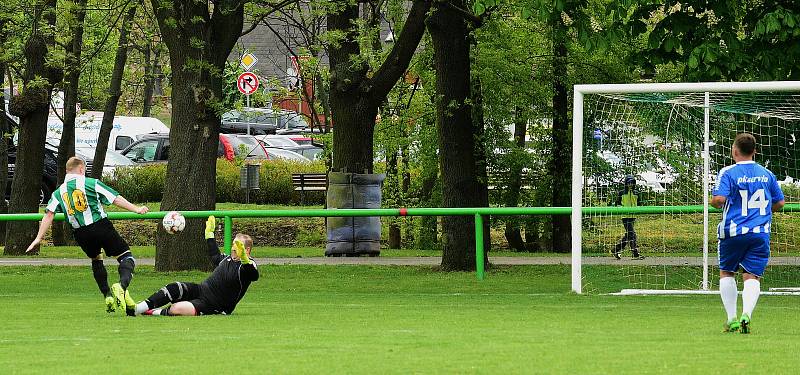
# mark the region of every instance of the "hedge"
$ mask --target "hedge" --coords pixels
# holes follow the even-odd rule
[[[279,160],[262,162],[260,166],[260,189],[250,192],[250,203],[263,204],[297,204],[299,200],[299,193],[295,192],[290,178],[293,173],[325,173],[325,167],[323,162],[303,163]],[[115,189],[128,200],[134,202],[157,202],[162,200],[167,164],[150,164],[146,165],[118,168],[110,178],[106,177],[103,181]],[[217,202],[244,203],[246,199],[246,193],[239,188],[239,166],[221,158],[217,163],[216,186]],[[318,194],[307,193],[306,200],[309,204],[322,204],[325,195],[321,192],[313,192]]]

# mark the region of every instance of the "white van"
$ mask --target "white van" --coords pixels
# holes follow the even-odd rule
[[[146,134],[159,133],[169,133],[169,128],[157,118],[145,117],[115,116],[113,123],[113,127],[110,134],[108,146],[110,150],[121,151]],[[83,146],[96,147],[103,116],[103,112],[84,112],[76,118],[75,141],[77,147]],[[50,116],[48,120],[47,142],[53,145],[59,145],[63,127],[62,121],[58,117]]]

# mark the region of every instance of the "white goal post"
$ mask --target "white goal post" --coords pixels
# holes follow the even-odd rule
[[[713,107],[708,98],[714,93],[739,93],[748,92],[759,93],[800,92],[800,81],[774,81],[772,82],[732,82],[612,84],[574,85],[572,143],[571,232],[572,242],[571,265],[572,291],[579,294],[584,292],[584,277],[582,267],[584,262],[583,235],[584,217],[583,213],[586,176],[584,174],[584,143],[586,139],[586,130],[584,126],[585,113],[584,100],[587,95],[613,95],[675,93],[693,93],[695,99],[704,98],[702,102],[695,102],[695,109],[703,108],[703,129],[701,150],[702,154],[703,229],[702,282],[699,286],[699,290],[709,291],[709,226],[716,223],[709,223],[708,196],[710,182],[709,172],[716,173],[710,167],[709,138],[709,112]],[[758,116],[757,112],[749,115]]]

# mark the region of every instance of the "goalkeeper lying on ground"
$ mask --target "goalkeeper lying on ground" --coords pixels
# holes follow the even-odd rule
[[[130,297],[126,298],[126,310],[128,315],[178,315],[185,316],[223,314],[231,314],[246,292],[251,282],[258,280],[259,274],[255,264],[249,256],[252,246],[252,239],[247,234],[237,234],[234,240],[232,252],[230,256],[220,253],[214,237],[214,232],[216,225],[215,218],[212,216],[207,219],[205,234],[208,246],[208,254],[212,262],[216,267],[210,276],[200,284],[188,282],[177,282],[171,283],[162,288],[145,300],[136,304]],[[169,307],[161,308],[170,303]]]

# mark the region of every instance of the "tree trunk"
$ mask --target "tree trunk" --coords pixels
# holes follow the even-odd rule
[[[522,175],[523,165],[517,162],[513,162],[509,172],[509,181],[505,195],[505,207],[514,207],[518,206],[522,182]],[[509,217],[505,227],[505,234],[509,247],[518,251],[525,251],[525,243],[521,235],[519,221],[514,218]],[[525,137],[527,129],[526,119],[520,115],[521,109],[518,109],[514,124],[514,144],[515,148],[512,155],[518,152],[525,152]]]
[[[153,98],[154,80],[153,67],[154,63],[151,59],[151,42],[147,42],[145,49],[143,58],[145,63],[144,72],[143,106],[141,117],[150,117],[152,108]],[[156,59],[158,56],[156,53]]]
[[[471,95],[470,95],[472,111],[472,128],[474,143],[473,147],[476,160],[475,165],[477,181],[478,194],[475,207],[488,207],[489,203],[487,162],[485,141],[484,120],[482,85],[478,76],[471,76]],[[488,254],[491,249],[491,216],[483,216],[484,249],[484,253],[487,257],[485,260],[488,264]],[[475,41],[471,34],[467,34],[471,47],[475,47]],[[471,54],[471,66],[475,66],[475,59]]]
[[[367,174],[373,173],[373,141],[375,121],[379,106],[385,101],[388,94],[399,78],[403,76],[425,30],[424,21],[431,4],[427,1],[414,1],[398,38],[381,66],[371,73],[368,63],[359,58],[361,54],[359,42],[359,3],[339,0],[334,2],[338,7],[327,15],[327,30],[342,36],[341,40],[329,47],[329,56],[331,80],[330,95],[330,108],[336,129],[333,133],[333,152],[331,171],[336,172]],[[329,238],[336,237],[330,231]]]
[[[170,134],[170,151],[161,210],[213,210],[215,206],[216,168],[220,121],[218,107],[223,95],[223,78],[221,73],[242,29],[244,17],[242,2],[233,0],[221,0],[216,2],[213,11],[209,11],[208,3],[189,0],[178,0],[166,6],[159,0],[152,0],[163,39],[169,50],[173,87],[171,96],[173,107]],[[188,220],[184,231],[173,235],[168,234],[159,226],[156,241],[156,270],[163,271],[211,268],[203,234],[204,220]],[[198,18],[206,22],[195,22]],[[177,19],[178,27],[173,24]]]
[[[553,70],[553,84],[554,94],[552,99],[553,117],[553,126],[552,130],[553,148],[550,170],[552,178],[552,198],[551,202],[554,207],[567,207],[571,205],[571,163],[568,109],[567,74],[568,53],[566,44],[567,36],[566,28],[561,24],[560,15],[554,15],[553,26],[553,47],[554,51]],[[553,215],[552,220],[552,252],[571,252],[571,224],[569,215]]]
[[[81,56],[87,0],[78,0],[74,5],[74,25],[71,46],[71,51],[67,51],[65,61],[65,75],[64,88],[65,94],[62,133],[58,149],[57,164],[57,184],[63,183],[66,173],[65,167],[68,159],[75,155],[75,127],[76,123],[78,94],[81,69]],[[54,223],[52,235],[54,245],[61,246],[72,243],[71,227],[67,221]]]
[[[115,62],[108,91],[109,95],[106,102],[93,161],[94,167],[91,173],[92,178],[101,178],[111,132],[113,128],[113,123],[115,116],[119,99],[122,93],[121,88],[125,65],[127,60],[128,44],[128,36],[130,31],[130,27],[137,12],[137,4],[132,4],[128,9],[121,25],[117,49],[115,57]]]
[[[13,213],[29,213],[38,211],[39,198],[39,189],[33,187],[41,186],[44,161],[44,147],[51,92],[55,82],[60,82],[62,73],[58,69],[47,66],[46,57],[53,44],[53,37],[49,30],[56,27],[56,0],[48,0],[34,7],[34,20],[43,20],[47,27],[39,27],[38,22],[34,24],[34,29],[24,47],[24,55],[26,59],[26,66],[24,80],[26,86],[21,93],[13,98],[10,109],[12,114],[20,118],[19,141],[9,211]],[[26,221],[24,222],[11,222],[7,225],[4,255],[22,255],[37,234],[37,222]],[[42,81],[32,82],[36,77]]]
[[[390,185],[388,189],[394,197],[396,202],[396,206],[402,207],[398,199],[399,197],[399,190],[397,185],[399,181],[398,176],[398,155],[397,151],[392,152],[389,154],[389,149],[387,152],[390,156],[387,164],[387,180]],[[400,221],[403,218],[393,218],[389,224],[389,236],[388,247],[391,249],[397,249],[401,248],[402,236],[401,238]],[[386,192],[387,189],[383,190]]]
[[[401,193],[400,195],[401,199],[399,203],[400,207],[405,207],[407,205],[406,198],[409,197],[409,192],[411,184],[411,179],[409,165],[409,153],[407,143],[403,143],[405,144],[401,147],[402,163],[403,168],[402,171]],[[405,231],[406,243],[409,244],[414,242],[412,227],[413,227],[413,217],[402,218],[406,224],[405,226],[406,230]],[[403,138],[406,139],[408,138],[407,132],[404,125],[403,128]]]
[[[525,221],[525,240],[526,250],[530,252],[537,252],[542,251],[543,245],[543,239],[540,233],[540,229],[543,225],[544,220],[540,217],[535,217]]]
[[[470,47],[467,28],[464,20],[452,7],[442,6],[434,9],[426,22],[433,42],[436,77],[436,123],[442,184],[442,207],[467,207],[480,206],[484,204],[478,166],[481,157],[476,150],[475,129],[472,117],[472,106],[468,103],[471,97],[470,60]],[[474,217],[442,217],[443,245],[442,269],[447,270],[471,271],[476,268],[475,249]],[[464,1],[454,0],[453,6],[464,9]]]
[[[0,214],[8,213],[8,205],[5,197],[8,175],[8,150],[9,140],[4,136],[0,138],[0,187],[2,187],[3,196],[0,199]],[[5,92],[3,89],[5,86],[5,77],[7,69],[6,63],[0,61],[0,134],[6,134],[11,133],[11,124],[7,120],[7,115],[5,111]],[[5,36],[4,24],[0,21],[0,45],[4,44]],[[3,221],[0,224],[0,233],[4,234],[7,222]],[[5,243],[5,236],[0,236],[0,244]],[[13,90],[13,86],[9,89]]]

